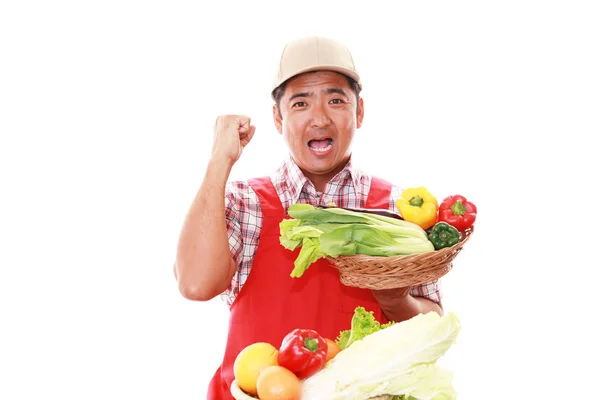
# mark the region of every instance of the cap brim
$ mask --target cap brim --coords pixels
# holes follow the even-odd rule
[[[350,77],[356,82],[362,90],[362,86],[360,82],[360,77],[355,71],[337,66],[329,65],[320,65],[302,69],[291,74],[287,76],[282,77],[272,88],[271,93],[277,88],[290,79],[294,77],[307,72],[322,71],[332,71],[340,73]]]

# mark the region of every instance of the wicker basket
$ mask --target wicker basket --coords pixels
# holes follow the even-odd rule
[[[361,255],[332,257],[327,258],[340,271],[340,280],[344,285],[377,290],[416,286],[436,280],[447,274],[452,268],[452,262],[472,235],[473,229],[461,233],[461,240],[454,246],[426,253],[401,256],[386,257]]]
[[[230,390],[233,397],[237,400],[257,400],[258,398],[259,397],[254,397],[247,394],[243,391],[241,390],[237,384],[236,380],[234,380],[231,385]]]
[[[258,400],[258,397],[254,397],[247,394],[241,390],[237,384],[238,383],[234,380],[231,385],[231,393],[235,400]],[[389,400],[393,398],[393,396],[389,395],[382,395],[384,396],[379,396],[371,398],[371,400]]]

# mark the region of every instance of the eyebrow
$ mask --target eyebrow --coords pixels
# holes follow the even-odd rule
[[[348,98],[347,94],[343,89],[339,88],[328,88],[324,90],[327,94],[329,94],[336,93],[344,96],[344,97]],[[300,92],[292,95],[289,99],[289,101],[290,101],[296,98],[303,97],[308,97],[312,96],[315,92]]]
[[[335,93],[337,93],[344,96],[344,97],[348,98],[348,96],[344,90],[340,88],[329,88],[326,90],[328,94]]]

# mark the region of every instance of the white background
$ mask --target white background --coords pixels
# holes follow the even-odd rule
[[[366,116],[356,138],[354,157],[365,169],[405,187],[425,185],[439,198],[459,192],[478,205],[477,231],[443,282],[445,308],[458,314],[464,326],[458,341],[442,362],[454,371],[459,399],[597,398],[598,346],[598,280],[598,176],[597,145],[600,106],[599,13],[591,4],[577,1],[425,2],[398,5],[391,2],[271,2],[260,7],[251,2],[202,5],[196,1],[59,1],[55,2],[7,1],[0,6],[0,322],[0,399],[201,399],[222,355],[229,311],[219,298],[203,303],[187,301],[178,293],[172,270],[179,230],[187,209],[200,184],[209,155],[215,118],[224,112],[250,115],[258,131],[231,175],[233,180],[266,174],[276,168],[287,152],[272,123],[269,89],[280,50],[287,40],[307,35],[325,35],[342,41],[351,49],[363,78]]]

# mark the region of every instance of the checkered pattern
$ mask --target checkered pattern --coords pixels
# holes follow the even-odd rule
[[[290,158],[270,177],[285,211],[294,203],[308,203],[314,205],[325,205],[332,202],[341,207],[358,208],[365,208],[371,182],[371,177],[352,165],[352,161],[326,185],[324,193],[318,193],[313,185],[304,175],[294,161]],[[258,247],[260,232],[263,220],[258,198],[246,181],[236,181],[227,183],[226,192],[226,217],[230,249],[233,257],[238,267],[229,287],[220,297],[230,306],[244,284],[250,272],[254,256]],[[411,295],[425,297],[440,303],[441,295],[438,281],[411,288]],[[389,209],[397,212],[395,201],[402,191],[399,187],[393,186],[389,204]]]

